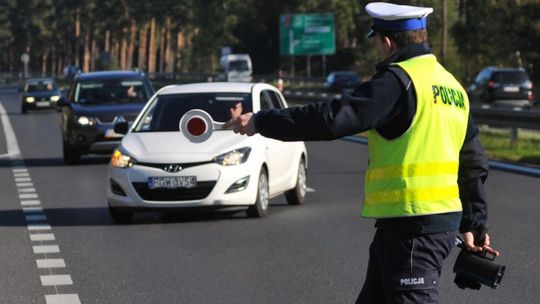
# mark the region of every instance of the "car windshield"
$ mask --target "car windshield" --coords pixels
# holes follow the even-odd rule
[[[501,83],[505,83],[518,84],[528,81],[528,77],[526,73],[525,72],[517,71],[504,71],[506,72],[500,71],[502,72],[494,72],[493,77],[493,81]]]
[[[75,102],[89,104],[112,103],[132,102],[136,103],[145,102],[148,98],[147,92],[144,88],[142,80],[134,79],[105,79],[101,80],[87,80],[79,81],[76,85],[74,99]]]
[[[50,81],[41,81],[39,82],[35,82],[27,83],[25,89],[26,92],[37,92],[48,91],[52,91],[56,89],[54,82]]]
[[[245,71],[249,70],[247,61],[243,60],[234,60],[229,62],[229,70],[232,71]]]
[[[208,112],[214,121],[221,122],[225,122],[231,118],[230,113],[233,108],[238,107],[241,102],[242,113],[252,112],[251,98],[251,94],[247,93],[191,93],[186,94],[162,95],[153,100],[151,105],[147,109],[135,127],[134,132],[150,132],[179,131],[179,122],[182,116],[188,111],[194,109],[200,109]]]

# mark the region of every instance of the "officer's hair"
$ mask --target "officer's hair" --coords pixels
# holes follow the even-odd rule
[[[422,43],[427,42],[427,29],[418,29],[420,30],[403,31],[397,32],[381,30],[376,31],[382,36],[388,37],[391,40],[400,48],[403,48],[409,45]]]

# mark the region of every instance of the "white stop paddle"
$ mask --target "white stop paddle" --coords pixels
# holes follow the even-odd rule
[[[222,130],[225,123],[222,123],[213,121],[211,116],[206,111],[198,109],[194,109],[185,113],[181,118],[179,124],[179,129],[182,134],[191,142],[197,143],[201,143],[205,141],[210,138],[214,130]]]

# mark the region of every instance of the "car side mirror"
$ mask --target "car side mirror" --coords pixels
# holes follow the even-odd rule
[[[114,124],[114,132],[120,134],[127,134],[128,130],[129,130],[129,126],[127,121],[121,121],[123,122],[118,122]]]

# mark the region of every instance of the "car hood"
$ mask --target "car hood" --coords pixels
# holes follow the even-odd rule
[[[96,104],[82,104],[72,103],[71,106],[75,114],[81,116],[97,117],[101,122],[112,122],[116,116],[120,116],[124,117],[128,121],[133,121],[144,106],[144,103],[118,103]]]
[[[179,132],[150,132],[146,133],[140,132],[135,133],[133,132],[128,133],[122,140],[121,146],[123,150],[140,162],[161,163],[177,162],[179,163],[208,161],[221,154],[237,148],[252,146],[260,135],[249,137],[235,134],[231,131],[219,130],[221,131],[215,131],[209,139],[201,143],[195,143],[191,142]]]

